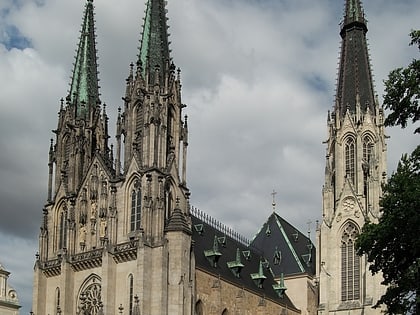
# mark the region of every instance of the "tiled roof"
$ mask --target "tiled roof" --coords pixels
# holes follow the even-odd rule
[[[251,242],[250,246],[259,250],[262,254],[269,262],[272,270],[275,276],[279,277],[282,273],[286,276],[305,273],[311,276],[315,275],[316,269],[315,263],[316,251],[314,246],[310,239],[277,214],[273,212],[260,230]]]
[[[192,236],[194,243],[194,247],[196,267],[224,280],[234,284],[241,288],[251,291],[262,297],[268,298],[291,309],[297,309],[287,296],[287,290],[285,295],[279,297],[278,291],[275,290],[278,286],[270,269],[272,266],[262,254],[255,248],[250,247],[244,242],[239,241],[239,238],[234,238],[229,235],[216,228],[217,224],[211,225],[204,220],[192,215]]]

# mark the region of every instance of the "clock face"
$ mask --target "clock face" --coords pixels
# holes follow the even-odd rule
[[[349,212],[353,210],[355,205],[355,202],[353,198],[349,197],[344,199],[342,204],[344,212]]]

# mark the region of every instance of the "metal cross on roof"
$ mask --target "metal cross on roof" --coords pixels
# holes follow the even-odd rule
[[[275,197],[277,193],[273,188],[273,192],[271,193],[272,197],[272,201],[273,211],[275,211],[276,204]]]

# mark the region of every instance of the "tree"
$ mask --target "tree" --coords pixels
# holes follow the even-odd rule
[[[420,218],[420,144],[409,156],[405,154],[401,159],[397,168],[383,188],[383,196],[380,202],[381,216],[376,224],[368,222],[364,225],[355,245],[359,255],[366,254],[370,269],[373,274],[382,272],[384,279],[382,283],[387,286],[387,290],[374,307],[383,304],[387,305],[387,314],[417,314],[420,310],[420,278],[419,274],[420,262],[420,238],[419,234]],[[385,83],[384,107],[391,111],[385,121],[385,126],[393,126],[398,125],[405,128],[410,120],[413,124],[420,119],[419,97],[420,93],[420,60],[414,59],[407,68],[399,68],[390,72],[388,79]],[[412,40],[410,45],[417,45],[420,52],[420,30],[415,30],[410,33]],[[420,127],[415,130],[415,133],[420,133]]]
[[[415,59],[405,68],[398,68],[390,72],[388,79],[385,82],[385,92],[383,104],[385,109],[391,110],[391,112],[385,120],[385,126],[392,126],[399,125],[403,128],[405,128],[410,120],[413,123],[417,122],[420,118],[419,98],[420,92],[420,60]],[[410,45],[417,45],[420,52],[420,30],[412,30],[410,34],[411,38],[411,42]],[[420,133],[420,127],[415,129],[415,133]]]
[[[383,284],[388,286],[386,292],[374,307],[384,303],[387,307],[387,313],[392,314],[410,313],[415,314],[419,307],[420,279],[419,275],[420,259],[420,239],[419,235],[420,217],[420,146],[418,146],[410,156],[404,155],[399,163],[397,170],[390,178],[384,188],[384,195],[380,203],[382,214],[377,224],[371,223],[365,224],[356,242],[358,253],[367,255],[367,259],[371,264],[369,268],[373,274],[381,271],[384,277]]]

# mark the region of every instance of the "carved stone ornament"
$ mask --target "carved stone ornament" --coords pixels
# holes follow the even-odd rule
[[[342,203],[342,207],[344,212],[349,212],[353,211],[355,206],[355,202],[354,198],[350,197],[348,197],[344,199]]]

